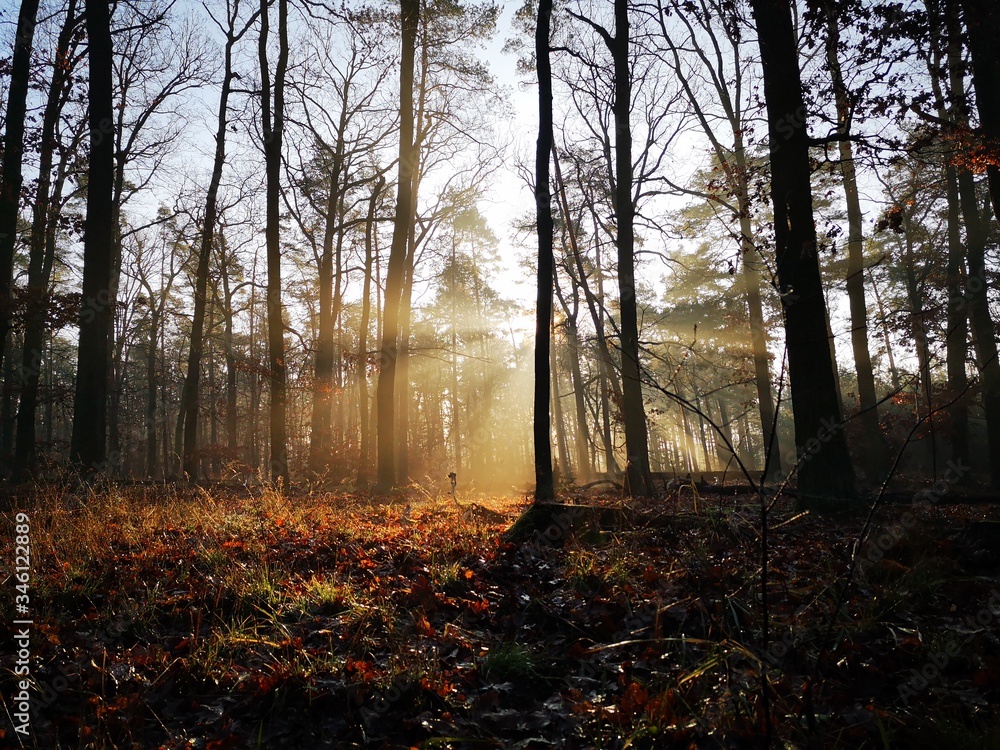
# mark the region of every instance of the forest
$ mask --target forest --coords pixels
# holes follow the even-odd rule
[[[1000,4],[984,0],[9,0],[0,4],[0,535],[3,620],[0,747],[23,748],[630,748],[1000,748],[1000,512],[1000,45]]]

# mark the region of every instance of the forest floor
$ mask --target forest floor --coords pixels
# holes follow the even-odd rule
[[[532,542],[513,544],[501,537],[528,503],[523,498],[480,498],[472,511],[429,498],[384,504],[364,496],[175,488],[114,488],[84,497],[53,488],[12,502],[29,517],[31,557],[30,603],[31,735],[23,746],[43,748],[575,748],[760,748],[765,673],[775,748],[1000,748],[1000,586],[997,582],[1000,507],[985,504],[895,505],[882,509],[835,624],[829,626],[864,516],[829,518],[797,513],[790,501],[780,500],[769,515],[769,647],[762,649],[760,508],[748,497],[674,497],[633,507],[641,520],[612,530],[552,528]],[[2,514],[3,550],[0,747],[16,747],[14,653],[13,513]],[[621,507],[616,496],[589,496],[586,502]]]

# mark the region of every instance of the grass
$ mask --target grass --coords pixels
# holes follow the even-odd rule
[[[534,662],[530,650],[524,645],[517,643],[504,643],[489,651],[483,661],[482,666],[483,673],[486,677],[505,679],[513,677],[525,678],[535,673]]]

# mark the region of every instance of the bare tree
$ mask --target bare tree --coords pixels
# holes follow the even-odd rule
[[[54,155],[58,144],[58,126],[60,117],[71,91],[71,75],[77,63],[75,34],[82,17],[76,12],[76,0],[70,0],[56,45],[50,82],[42,121],[37,187],[34,201],[29,243],[28,292],[26,303],[24,340],[22,348],[21,381],[22,391],[18,409],[14,461],[14,474],[16,478],[22,477],[34,467],[36,448],[35,428],[39,380],[44,360],[46,310],[49,303],[49,286],[55,258],[55,228],[70,156],[77,151],[72,147],[63,149],[53,186]]]
[[[405,273],[407,242],[412,212],[412,182],[415,157],[413,92],[415,45],[419,25],[420,5],[419,0],[401,0],[400,18],[402,46],[400,68],[400,125],[396,209],[386,284],[380,353],[380,366],[377,392],[378,426],[377,444],[378,466],[376,490],[387,493],[396,483],[395,395],[396,389],[396,367],[400,305]]]
[[[274,76],[272,101],[271,71],[268,62],[267,51],[270,26],[268,12],[269,0],[261,0],[260,10],[261,22],[259,46],[258,50],[261,76],[261,119],[266,171],[267,192],[266,196],[267,296],[268,358],[270,394],[270,477],[273,482],[282,482],[287,486],[289,475],[286,417],[286,371],[281,276],[280,220],[280,190],[283,134],[284,126],[285,80],[288,63],[288,15],[287,0],[278,0],[278,54]]]
[[[969,303],[969,313],[978,365],[982,373],[982,396],[987,425],[990,474],[992,487],[1000,490],[1000,366],[995,326],[990,309],[985,254],[990,228],[990,212],[988,207],[979,208],[973,173],[968,169],[961,169],[958,176],[960,202],[965,219],[968,272],[967,296]],[[973,81],[982,132],[987,150],[987,175],[994,216],[1000,216],[1000,169],[997,165],[996,155],[1000,146],[1000,103],[997,98],[1000,87],[1000,58],[993,35],[1000,15],[995,4],[981,0],[962,0],[968,32],[968,42],[973,64]],[[961,104],[965,92],[955,90],[954,83],[952,95]],[[952,68],[960,69],[960,53],[952,59]]]
[[[5,131],[3,142],[2,175],[0,179],[0,361],[2,361],[10,326],[11,288],[22,178],[22,161],[24,150],[24,136],[32,50],[39,0],[22,0],[18,16],[6,105]]]
[[[87,213],[84,240],[84,260],[79,348],[70,458],[86,472],[99,472],[105,470],[109,340],[114,311],[111,304],[112,249],[114,231],[113,170],[114,148],[113,83],[113,54],[109,5],[101,0],[86,0],[86,22],[89,41],[89,65],[88,117],[90,128],[90,159],[88,171]]]
[[[817,505],[835,507],[855,499],[854,474],[846,444],[827,331],[827,315],[819,267],[817,239],[813,209],[806,112],[789,0],[752,0],[761,55],[768,120],[778,282],[783,299],[789,374],[794,412],[796,445],[799,456],[798,485],[803,500]]]
[[[533,433],[535,460],[535,502],[550,500],[555,497],[550,428],[550,356],[554,274],[553,229],[549,168],[553,147],[552,78],[549,48],[550,26],[552,10],[551,0],[540,0],[535,35],[535,50],[538,84],[539,120],[535,162],[535,194],[538,243],[534,383]]]
[[[183,472],[192,479],[197,478],[198,444],[199,386],[200,379],[209,268],[216,228],[218,193],[225,164],[229,101],[233,80],[233,49],[255,22],[260,11],[256,11],[245,21],[239,23],[240,0],[232,0],[226,4],[226,18],[224,24],[214,17],[206,5],[206,11],[225,36],[223,76],[220,95],[212,173],[205,201],[195,282],[194,307],[187,370],[182,397],[182,409],[184,424]]]
[[[614,96],[613,100],[615,165],[614,174],[614,207],[616,222],[617,267],[619,291],[622,382],[622,416],[626,438],[628,491],[632,496],[649,497],[654,491],[649,462],[648,433],[642,393],[635,269],[635,220],[633,148],[631,119],[633,74],[630,53],[630,29],[629,6],[627,0],[615,0],[614,7],[615,32],[613,36],[601,24],[575,13],[571,14],[593,28],[605,43],[612,56],[613,64]]]

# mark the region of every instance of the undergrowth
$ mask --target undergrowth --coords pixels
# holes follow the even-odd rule
[[[516,546],[500,538],[526,504],[522,498],[484,498],[478,516],[429,498],[388,505],[366,496],[175,488],[112,488],[84,494],[44,487],[9,501],[30,515],[33,564],[31,584],[33,712],[29,748],[333,747],[667,748],[760,746],[762,681],[766,675],[776,746],[850,748],[997,747],[1000,725],[992,708],[1000,697],[1000,601],[994,573],[963,541],[963,525],[990,515],[980,508],[915,509],[916,523],[863,561],[842,611],[832,611],[862,519],[827,520],[779,506],[772,512],[769,645],[761,644],[758,511],[750,499],[660,501],[630,508],[632,524],[595,534],[554,533]],[[16,688],[13,672],[6,668],[0,679],[5,702]],[[9,618],[1,652],[9,665],[14,632]],[[0,605],[13,612],[13,580],[6,580]],[[17,747],[11,723],[0,729],[0,745]],[[12,539],[12,513],[5,513],[0,534]],[[620,507],[618,498],[593,499]]]

